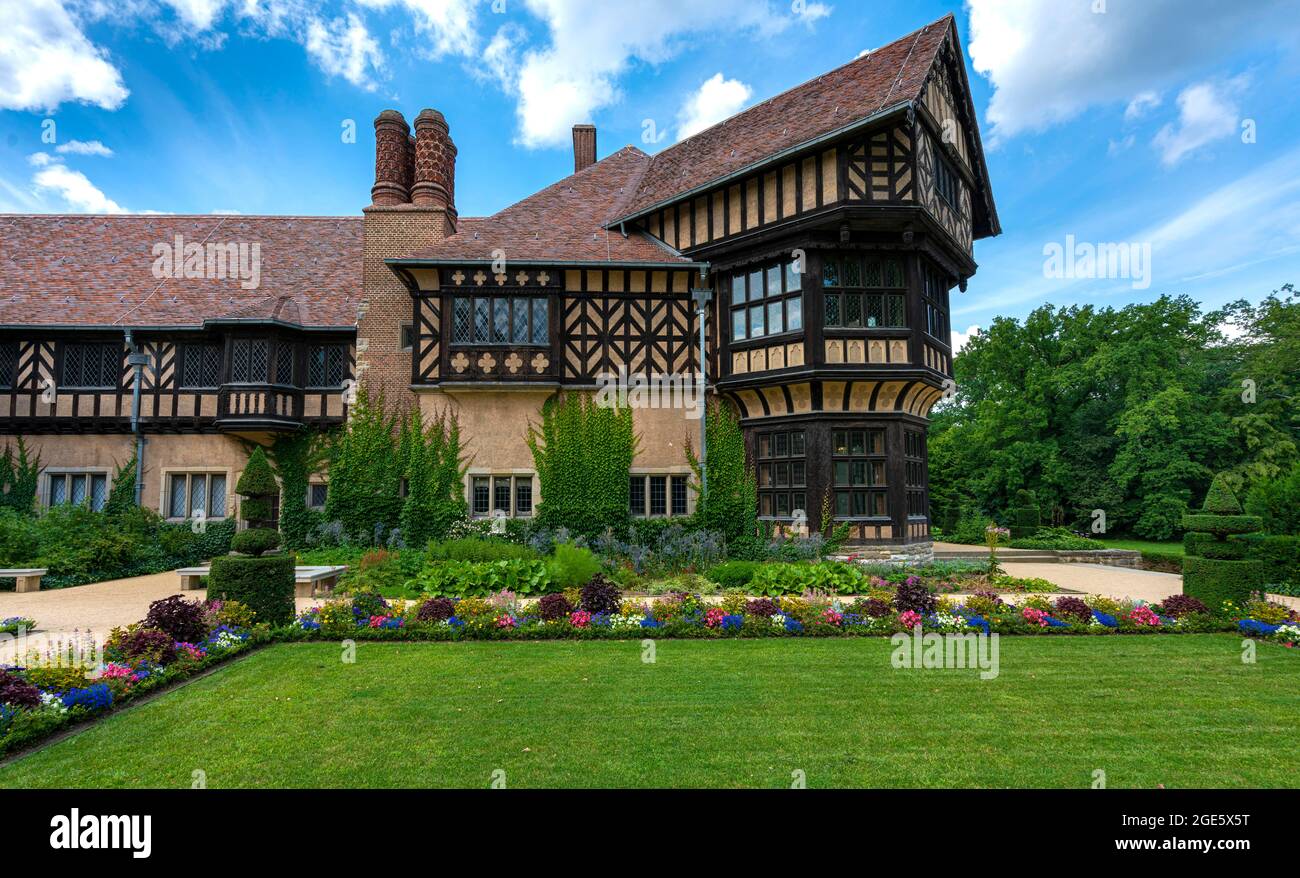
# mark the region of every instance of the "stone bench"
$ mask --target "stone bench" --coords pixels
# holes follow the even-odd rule
[[[46,568],[14,568],[12,569],[0,569],[0,578],[14,578],[16,582],[15,592],[30,592],[39,591],[41,578],[48,573]]]
[[[337,584],[340,575],[347,570],[347,566],[297,566],[295,570],[295,597],[314,597],[320,594],[331,594]],[[202,588],[201,579],[210,574],[210,566],[201,566],[181,569],[176,572],[180,576],[181,590],[197,590]]]

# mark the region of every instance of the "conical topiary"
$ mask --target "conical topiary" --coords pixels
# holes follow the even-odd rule
[[[1217,609],[1225,600],[1241,604],[1263,583],[1264,567],[1257,561],[1248,559],[1249,543],[1229,537],[1259,531],[1262,522],[1259,516],[1242,515],[1240,505],[1229,485],[1225,474],[1220,473],[1212,482],[1200,512],[1184,515],[1183,523],[1188,532],[1184,535],[1183,592],[1199,599],[1208,606]]]
[[[236,491],[241,497],[241,516],[249,525],[248,529],[238,532],[231,541],[232,549],[248,557],[235,555],[213,559],[209,578],[208,599],[237,600],[254,610],[257,621],[275,625],[285,624],[293,618],[295,589],[295,562],[292,555],[259,556],[278,547],[280,543],[280,534],[271,526],[272,499],[279,493],[279,487],[263,449],[258,447],[251,453],[247,464],[236,485]]]
[[[1226,474],[1221,473],[1212,480],[1202,507],[1202,512],[1217,515],[1239,515],[1243,512],[1240,504],[1229,486]]]

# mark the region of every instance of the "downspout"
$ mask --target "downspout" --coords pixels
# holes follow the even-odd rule
[[[132,328],[125,328],[125,342],[129,349],[128,364],[133,366],[133,387],[132,392],[131,431],[135,439],[135,505],[138,507],[142,505],[143,482],[142,477],[145,438],[141,432],[139,419],[141,398],[143,366],[148,362],[148,356],[140,353],[134,341]]]

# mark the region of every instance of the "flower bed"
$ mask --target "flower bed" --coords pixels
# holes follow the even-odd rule
[[[31,654],[28,665],[0,666],[0,754],[9,754],[75,724],[98,717],[145,694],[192,677],[270,638],[266,626],[253,627],[251,612],[231,602],[200,604],[175,597],[152,603],[147,620],[112,632],[104,647],[103,661],[92,667],[68,663],[50,664]]]
[[[623,639],[641,637],[885,636],[917,629],[944,633],[1055,634],[1083,635],[1238,632],[1292,646],[1300,639],[1300,614],[1258,598],[1242,609],[1229,604],[1213,612],[1193,599],[1178,596],[1158,605],[1096,597],[1065,597],[1052,601],[1035,595],[1013,604],[994,592],[981,592],[963,599],[934,596],[917,583],[900,589],[889,601],[878,595],[844,602],[827,593],[811,592],[802,596],[754,597],[729,591],[719,607],[696,594],[676,593],[648,602],[599,597],[604,606],[593,606],[586,590],[577,602],[557,593],[527,605],[511,592],[499,592],[488,598],[435,598],[423,601],[389,601],[372,593],[334,601],[300,615],[292,625],[274,630],[273,637],[285,641],[346,638],[390,640],[452,640]]]
[[[16,635],[23,631],[29,631],[35,628],[36,624],[35,620],[23,617],[10,617],[0,620],[0,634]]]

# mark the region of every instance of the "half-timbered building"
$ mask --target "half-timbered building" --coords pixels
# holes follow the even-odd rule
[[[456,148],[442,114],[424,109],[411,124],[390,109],[375,119],[376,177],[361,217],[0,217],[0,434],[28,436],[46,463],[43,502],[98,501],[103,475],[131,454],[134,432],[147,440],[145,502],[179,518],[201,501],[210,515],[227,514],[244,441],[342,423],[350,380],[383,390],[388,400],[457,414],[469,455],[465,489],[474,515],[530,516],[541,497],[524,434],[547,398],[561,391],[595,390],[614,377],[694,377],[700,368],[699,290],[711,292],[703,320],[709,392],[734,408],[743,426],[762,518],[785,526],[802,510],[816,529],[824,508],[879,554],[912,557],[929,552],[926,415],[951,386],[950,293],[974,275],[973,242],[999,231],[956,28],[951,15],[652,155],[630,145],[599,159],[594,127],[574,126],[574,174],[489,217],[459,217],[455,205]],[[666,395],[633,411],[641,443],[630,477],[631,512],[640,516],[687,516],[695,497],[683,446],[699,429],[687,399]],[[236,246],[260,244],[260,276],[252,284]],[[210,265],[214,242],[240,270],[215,278]]]

